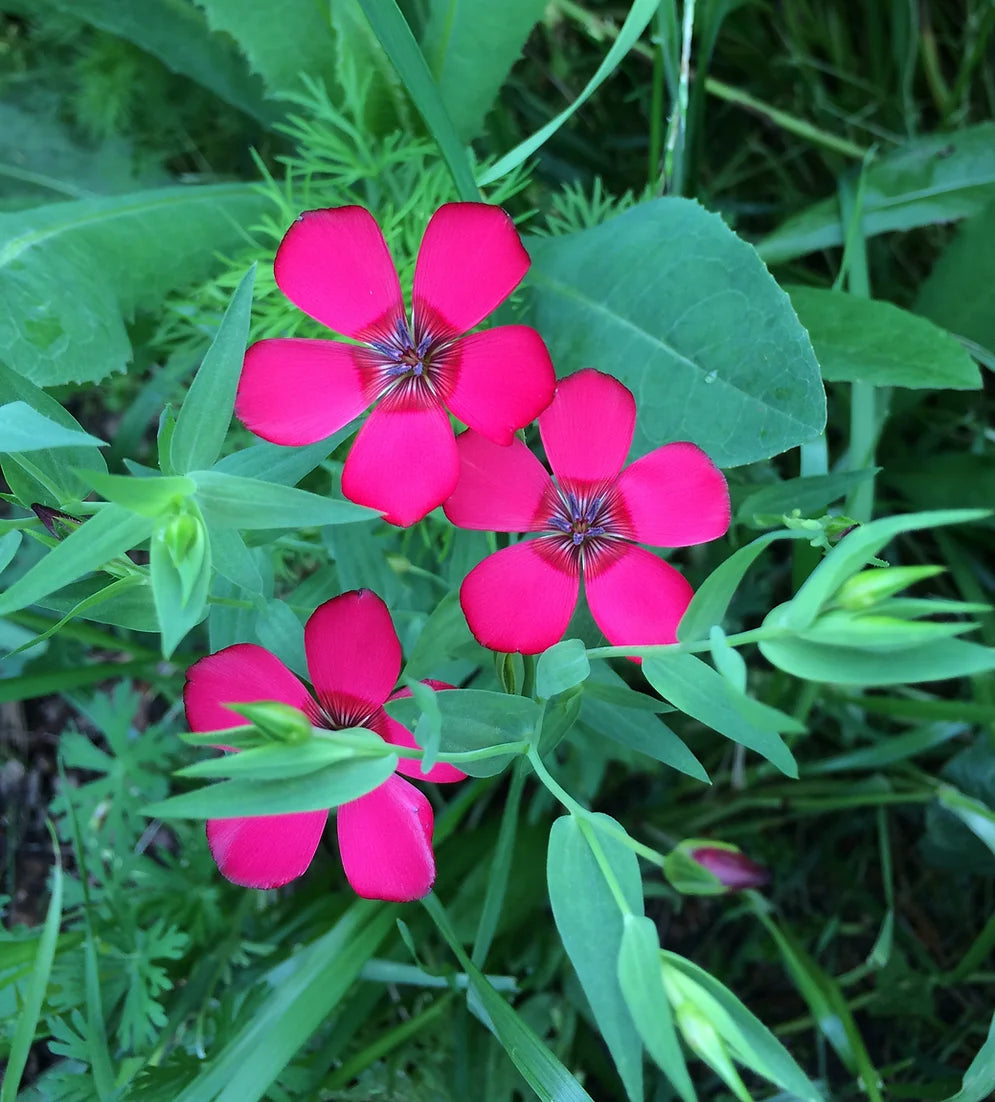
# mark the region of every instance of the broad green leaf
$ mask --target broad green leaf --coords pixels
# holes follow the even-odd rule
[[[655,923],[645,916],[625,915],[618,961],[619,983],[631,1015],[649,1054],[664,1072],[684,1102],[696,1102],[697,1097],[686,1066],[662,976],[659,939]]]
[[[742,502],[737,511],[737,520],[750,526],[771,527],[763,521],[792,513],[796,508],[802,517],[813,517],[822,514],[830,504],[844,497],[850,489],[874,477],[880,468],[870,468],[862,470],[838,472],[826,475],[793,478],[765,486],[751,494]]]
[[[12,491],[27,508],[35,501],[55,506],[86,496],[88,488],[74,471],[78,468],[106,471],[106,461],[96,445],[83,445],[77,447],[31,453],[22,457],[18,454],[7,455],[2,469]],[[54,398],[0,362],[0,404],[24,402],[47,419],[69,430],[82,433],[80,425]]]
[[[168,69],[189,78],[215,94],[219,98],[263,123],[272,124],[280,114],[264,101],[260,82],[251,76],[244,61],[227,38],[217,34],[212,35],[203,16],[192,5],[164,0],[146,0],[139,6],[128,0],[44,0],[46,5],[132,43],[161,61]]]
[[[863,381],[879,386],[921,388],[975,389],[982,386],[979,369],[960,343],[947,332],[925,319],[886,302],[835,291],[806,287],[790,287],[791,303],[810,336],[825,381]]]
[[[247,5],[239,0],[195,0],[204,13],[211,30],[231,37],[245,56],[252,71],[260,76],[270,97],[285,92],[299,93],[302,89],[301,74],[327,79],[333,75],[335,43],[326,12],[312,0],[283,0],[277,5],[265,3]]]
[[[995,201],[962,223],[953,240],[943,252],[920,287],[915,305],[916,311],[956,335],[969,341],[985,350],[989,368],[995,358],[995,311],[992,307],[990,289],[995,283]]]
[[[995,123],[985,122],[956,131],[914,139],[898,149],[876,159],[864,172],[864,189],[861,216],[861,231],[866,238],[887,232],[952,221],[978,212],[995,197]],[[767,264],[776,264],[844,243],[845,230],[837,197],[819,202],[790,218],[760,243],[759,252]]]
[[[599,823],[621,833],[622,827],[608,816],[597,814],[583,821],[570,814],[557,819],[551,828],[547,856],[547,874],[550,904],[563,945],[576,972],[599,1029],[613,1057],[630,1100],[643,1099],[642,1044],[619,981],[617,963],[624,930],[623,913],[592,847],[598,848],[631,914],[643,915],[643,892],[637,857],[615,834],[599,828]]]
[[[210,779],[223,778],[270,781],[303,776],[344,760],[358,756],[381,757],[390,755],[393,751],[379,736],[361,727],[343,732],[344,736],[357,737],[370,736],[368,752],[364,752],[331,738],[311,738],[306,742],[292,745],[272,743],[235,754],[227,754],[197,762],[178,771],[179,776]]]
[[[746,663],[739,651],[728,644],[726,635],[719,625],[713,625],[709,633],[710,653],[713,664],[717,670],[730,684],[737,691],[745,694],[747,689],[747,668]]]
[[[254,263],[239,284],[227,308],[217,331],[179,411],[169,445],[169,454],[172,467],[179,475],[189,471],[209,468],[218,458],[228,429],[247,344],[255,273]]]
[[[764,459],[818,436],[825,424],[825,394],[810,343],[789,302],[751,248],[715,216],[688,199],[666,198],[644,203],[596,227],[565,236],[529,241],[532,258],[527,297],[528,320],[544,335],[554,361],[569,372],[589,363],[618,378],[633,392],[639,409],[632,454],[638,457],[668,441],[689,440],[702,447],[719,466],[735,466]]]
[[[43,106],[29,88],[23,88],[20,95],[9,84],[5,91],[5,102],[0,104],[0,201],[5,207],[25,209],[55,199],[72,199],[131,191],[142,186],[154,186],[167,181],[162,170],[151,164],[138,165],[129,141],[121,135],[109,135],[96,144],[86,141],[59,116],[57,98]]]
[[[0,1102],[15,1102],[18,1091],[38,1025],[55,956],[62,914],[63,892],[63,873],[58,841],[49,823],[55,857],[52,873],[52,887],[45,920],[34,957],[30,974],[23,993],[23,1002],[19,1007],[6,1060],[5,1072],[0,1088]]]
[[[703,766],[677,735],[653,713],[643,709],[631,709],[608,703],[585,691],[581,708],[581,721],[594,732],[613,741],[647,755],[658,761],[707,784],[710,780]]]
[[[161,516],[179,502],[194,493],[197,487],[191,479],[181,476],[143,477],[110,474],[97,471],[79,470],[78,474],[85,483],[108,500],[142,516],[153,518]]]
[[[508,73],[519,56],[532,28],[543,15],[546,0],[509,0],[497,5],[491,0],[431,0],[421,46],[457,134],[465,143],[477,137]]]
[[[484,186],[498,181],[516,168],[530,157],[584,104],[619,65],[638,40],[654,16],[659,5],[659,0],[633,0],[632,6],[613,43],[596,71],[582,91],[570,105],[542,127],[534,134],[508,152],[478,178],[478,185]]]
[[[242,779],[226,780],[174,796],[146,807],[143,813],[151,817],[201,819],[285,814],[328,809],[353,800],[373,790],[394,773],[398,758],[391,753],[385,756],[348,759],[302,775],[269,780]]]
[[[590,673],[590,665],[584,645],[580,639],[567,639],[556,644],[541,654],[536,665],[535,686],[536,695],[540,698],[547,699],[583,683]]]
[[[471,171],[468,151],[458,135],[420,48],[395,0],[358,0],[374,33],[397,72],[411,99],[436,142],[448,167],[460,198],[464,201],[479,201],[480,196]]]
[[[197,282],[218,268],[217,255],[233,251],[246,240],[246,231],[269,202],[253,184],[229,183],[155,189],[130,195],[94,198],[47,205],[24,212],[0,214],[0,355],[38,385],[96,381],[125,368],[132,355],[124,321],[137,309],[157,307],[168,292]]]
[[[956,639],[946,639],[900,650],[877,652],[836,645],[824,644],[800,638],[765,640],[759,644],[762,655],[773,665],[799,678],[820,682],[854,685],[886,685],[921,682],[976,675],[995,669],[995,649]]]
[[[232,527],[240,529],[301,528],[350,523],[375,519],[378,515],[375,511],[342,499],[325,497],[295,488],[212,470],[191,472],[190,476],[197,485],[197,499],[209,527]]]
[[[791,717],[738,692],[728,681],[704,662],[692,655],[675,652],[646,658],[643,663],[643,672],[655,689],[683,712],[709,727],[763,756],[788,776],[798,777],[797,763],[778,732],[785,731],[798,733],[804,728]]]
[[[5,453],[30,452],[52,448],[56,449],[85,446],[106,446],[105,442],[83,431],[70,428],[49,419],[21,400],[0,406],[0,450]]]
[[[331,929],[305,948],[296,948],[262,978],[267,994],[256,1004],[221,1050],[211,1052],[193,1083],[175,1096],[175,1102],[256,1102],[266,1096],[273,1081],[304,1047],[315,1030],[326,1021],[351,989],[360,971],[395,926],[398,907],[368,900],[355,900]]]
[[[424,901],[424,906],[434,920],[469,979],[472,996],[476,998],[476,1005],[470,1000],[470,1008],[492,1032],[518,1070],[541,1102],[592,1102],[591,1098],[543,1041],[501,996],[495,987],[466,954],[438,900],[431,893]]]
[[[980,520],[990,514],[983,510],[939,510],[874,520],[846,534],[818,565],[789,603],[783,607],[777,621],[796,631],[804,630],[814,621],[820,610],[848,578],[872,559],[898,535],[910,531]]]
[[[457,689],[436,693],[434,699],[441,716],[442,724],[439,751],[442,755],[470,752],[530,740],[540,711],[534,701],[497,692]],[[474,776],[490,776],[502,771],[515,755],[515,751],[470,761],[460,761],[460,768]],[[415,729],[421,712],[415,698],[407,697],[388,701],[385,707],[389,715],[411,729]]]
[[[51,550],[0,596],[0,616],[25,607],[65,586],[135,547],[150,535],[155,525],[152,519],[135,515],[112,503],[90,518]]]
[[[782,1087],[804,1102],[822,1102],[821,1094],[805,1075],[784,1047],[761,1021],[747,1009],[732,992],[707,972],[690,961],[668,950],[662,950],[661,959],[683,979],[682,987],[686,992],[688,981],[703,993],[712,1012],[707,1014],[714,1027],[730,1047],[736,1059]]]
[[[964,1074],[960,1091],[944,1100],[944,1102],[985,1102],[995,1094],[995,1016],[993,1016],[985,1042]]]

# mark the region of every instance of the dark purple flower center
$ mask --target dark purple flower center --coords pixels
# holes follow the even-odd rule
[[[451,340],[434,332],[430,326],[416,321],[412,327],[403,316],[399,316],[383,334],[367,342],[373,357],[372,365],[376,372],[378,398],[391,395],[401,399],[416,396],[441,398],[442,355]]]
[[[383,708],[340,692],[318,694],[318,702],[311,700],[311,706],[308,710],[312,725],[326,730],[335,731],[361,727],[371,730],[383,738],[386,730],[386,719]]]
[[[614,489],[602,486],[591,488],[585,491],[557,489],[555,496],[550,495],[549,510],[545,523],[546,538],[556,546],[557,551],[578,566],[620,549],[621,542],[630,539],[626,517]]]

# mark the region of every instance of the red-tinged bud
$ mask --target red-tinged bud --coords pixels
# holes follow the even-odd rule
[[[60,540],[77,528],[82,523],[81,519],[61,511],[46,506],[40,503],[32,503],[30,507],[52,537]]]
[[[727,891],[737,891],[763,886],[770,881],[770,871],[750,858],[737,849],[714,846],[702,846],[691,850],[689,854],[696,862],[717,878]]]

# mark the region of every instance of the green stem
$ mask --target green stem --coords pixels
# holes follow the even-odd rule
[[[663,124],[662,126],[664,79],[664,37],[662,33],[662,3],[656,14],[657,33],[653,53],[653,69],[650,114],[650,125],[648,167],[648,186],[655,186],[661,167]]]
[[[676,653],[696,653],[707,652],[712,648],[709,640],[690,642],[681,642],[669,644],[620,646],[608,646],[587,649],[588,658],[640,657],[644,658]],[[795,633],[781,627],[761,627],[727,636],[725,642],[732,646],[741,646],[758,642],[787,637]]]

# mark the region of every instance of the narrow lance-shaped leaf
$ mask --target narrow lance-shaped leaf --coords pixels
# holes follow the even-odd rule
[[[788,776],[797,777],[798,769],[793,756],[778,732],[787,731],[799,732],[804,729],[796,720],[739,692],[723,677],[704,662],[689,654],[674,652],[647,658],[643,664],[643,672],[655,689],[682,711],[731,739],[762,755]]]
[[[83,431],[67,427],[51,420],[21,400],[0,406],[0,450],[6,453],[30,452],[52,448],[64,448],[84,446],[105,446],[105,442]]]
[[[173,469],[180,474],[212,466],[220,454],[230,421],[248,338],[255,273],[254,263],[240,282],[226,310],[219,327],[178,413],[169,446],[169,454]]]
[[[192,472],[190,476],[197,485],[197,499],[209,527],[233,527],[243,529],[291,528],[315,527],[372,520],[379,516],[375,511],[345,500],[322,496],[292,487],[229,474],[217,470]]]
[[[643,1098],[642,1043],[618,980],[617,962],[624,929],[623,913],[591,846],[597,846],[631,914],[639,916],[643,913],[642,885],[636,855],[614,833],[624,833],[623,828],[608,816],[594,815],[582,822],[571,814],[555,821],[551,830],[547,858],[547,874],[550,902],[559,934],[631,1100]]]
[[[659,0],[634,0],[628,14],[608,52],[586,86],[572,103],[530,137],[513,148],[479,176],[478,183],[483,186],[496,182],[512,171],[534,154],[594,93],[619,65],[651,21],[659,5]]]
[[[89,519],[53,548],[0,596],[0,615],[26,607],[40,598],[61,588],[137,546],[150,535],[155,525],[154,520],[131,513],[112,503]]]

